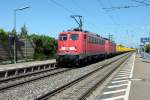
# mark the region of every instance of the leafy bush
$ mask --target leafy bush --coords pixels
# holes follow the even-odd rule
[[[8,40],[8,36],[7,32],[6,32],[2,29],[0,29],[0,44],[6,44]]]
[[[34,57],[32,58],[36,59],[40,59],[53,58],[55,56],[57,47],[57,41],[53,38],[43,35],[39,35],[33,34],[30,36],[30,40],[31,38],[35,44],[35,48]]]
[[[145,52],[150,53],[150,44],[146,44],[145,47]]]
[[[13,28],[12,32],[6,32],[2,29],[0,29],[0,44],[5,44],[3,45],[8,44],[8,35],[11,34],[15,35],[15,36],[18,40],[18,36],[20,38],[27,38],[25,39],[33,41],[35,45],[34,49],[34,53],[33,58],[35,59],[44,60],[42,59],[54,58],[56,54],[57,46],[57,40],[48,36],[42,35],[33,34],[28,36],[28,32],[26,26],[24,25],[21,29],[21,30],[20,34],[16,34],[15,28],[14,30]]]

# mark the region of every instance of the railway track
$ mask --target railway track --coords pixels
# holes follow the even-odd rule
[[[36,72],[28,73],[21,75],[13,77],[10,77],[5,79],[1,79],[0,82],[0,91],[3,91],[13,87],[15,87],[19,85],[25,84],[25,83],[33,81],[46,77],[52,76],[63,73],[70,70],[73,70],[69,68],[64,68],[52,67],[52,68],[44,70],[40,70]]]
[[[35,73],[31,73],[23,75],[10,78],[6,79],[0,80],[0,91],[3,91],[8,89],[12,87],[15,87],[19,85],[24,84],[28,82],[34,81],[42,78],[52,76],[63,73],[67,71],[71,70],[73,69],[67,68],[60,68],[54,67],[56,68],[52,68],[47,70],[40,71]]]
[[[90,93],[91,95],[93,91],[98,87],[110,76],[111,76],[112,73],[113,75],[114,70],[115,72],[117,68],[118,69],[127,59],[127,57],[128,59],[130,55],[128,55],[128,56],[118,62],[117,61],[115,65],[115,62],[114,65],[116,67],[112,68],[114,69],[108,70],[105,72],[108,74],[103,75],[105,76],[103,77],[99,80],[98,81],[99,76],[98,75],[97,82],[94,83],[96,84],[91,84],[93,85],[89,88],[87,90],[84,94],[83,92],[83,96],[82,94],[78,99],[79,100],[86,100],[86,97],[87,99],[90,95]],[[111,67],[112,67],[112,66],[111,65]],[[94,78],[94,80],[95,80],[95,79]],[[108,71],[108,73],[107,72]]]
[[[128,54],[115,60],[101,66],[97,69],[89,73],[88,73],[81,77],[77,78],[77,79],[70,82],[52,91],[48,92],[43,95],[40,96],[35,99],[38,100],[45,100],[50,99],[55,100],[72,99],[72,98],[80,100],[85,100],[96,87],[104,81],[125,61],[131,54]],[[81,92],[82,90],[82,94]],[[102,78],[99,78],[100,77]]]
[[[95,71],[99,69],[100,70],[116,61],[117,61],[123,57],[123,56],[127,56],[129,54],[124,54],[117,57],[106,60],[89,66],[91,70],[87,67],[77,69],[63,68],[53,68],[48,71],[44,71],[40,73],[40,72],[35,74],[35,72],[33,75],[29,75],[21,77],[11,79],[7,79],[4,81],[0,81],[0,99],[5,100],[9,100],[5,98],[10,98],[12,97],[13,100],[17,100],[15,98],[19,99],[18,98],[16,95],[19,95],[19,98],[21,100],[20,98],[21,96],[25,96],[26,100],[33,98],[36,99],[42,99],[47,93],[47,91],[45,91],[43,89],[39,90],[38,88],[38,91],[40,91],[43,90],[43,91],[43,92],[36,94],[34,94],[34,96],[30,98],[26,98],[25,94],[26,95],[28,94],[24,93],[21,93],[14,95],[15,93],[11,91],[13,91],[17,90],[18,91],[23,92],[27,91],[24,89],[28,88],[32,90],[26,90],[29,91],[37,91],[28,87],[32,86],[27,84],[32,84],[33,86],[31,87],[36,87],[38,86],[34,86],[33,83],[40,84],[39,88],[40,87],[46,86],[41,84],[44,84],[39,81],[43,81],[45,85],[45,81],[44,80],[48,81],[48,83],[55,79],[54,77],[59,77],[63,75],[63,77],[67,75],[67,73],[75,73],[79,71],[80,70],[85,69],[84,72],[85,73],[93,73],[93,70],[95,70]],[[46,85],[50,87],[45,89],[50,90],[51,90],[51,93],[53,90],[55,91],[64,85],[62,84],[67,84],[67,80],[66,79],[62,79],[62,80],[66,80],[66,83],[59,81],[59,85],[57,85],[58,83],[57,81],[55,85],[55,81],[53,81],[55,86],[56,87],[52,87],[48,85]],[[10,97],[7,96],[7,94],[10,95],[8,94],[13,93],[14,97],[10,96]],[[84,79],[85,74],[81,74],[82,76],[81,80]],[[89,70],[90,71],[86,72],[87,69]],[[79,75],[75,75],[75,77],[77,76],[81,76]],[[68,75],[72,75],[74,74],[70,74]],[[73,76],[69,77],[72,78],[72,77]],[[74,79],[73,77],[72,81]],[[53,80],[48,80],[51,79]],[[51,88],[52,88],[54,89],[50,89]],[[81,73],[80,71],[79,73]],[[27,87],[25,88],[23,87]],[[41,83],[38,83],[39,82]],[[5,97],[2,97],[3,96]]]

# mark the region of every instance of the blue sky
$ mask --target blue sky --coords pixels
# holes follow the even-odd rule
[[[69,17],[70,15],[74,15],[78,14],[83,16],[83,29],[91,31],[101,35],[101,36],[108,37],[108,33],[113,34],[113,39],[119,44],[123,44],[130,47],[130,46],[137,47],[139,44],[140,37],[143,37],[148,36],[148,32],[150,32],[150,6],[133,7],[129,8],[125,8],[113,10],[106,12],[106,10],[102,9],[103,7],[108,8],[112,7],[116,7],[140,5],[140,3],[134,2],[131,0],[1,0],[0,3],[0,28],[2,28],[6,30],[7,31],[11,31],[13,27],[13,11],[14,9],[23,7],[28,5],[32,8],[22,11],[18,11],[17,14],[17,32],[19,32],[21,28],[25,23],[27,27],[30,34],[33,33],[42,34],[57,38],[58,31],[59,32],[72,28],[77,26],[77,25],[74,20]],[[65,7],[65,9],[59,6],[51,1],[55,1],[64,7]],[[146,3],[150,3],[150,0],[137,0],[140,1],[145,1]]]

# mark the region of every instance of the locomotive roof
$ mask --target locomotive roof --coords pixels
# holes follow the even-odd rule
[[[87,34],[93,35],[97,37],[99,37],[105,40],[109,40],[110,42],[115,43],[115,42],[110,40],[110,39],[103,37],[95,33],[89,31],[76,28],[74,29],[70,29],[65,32],[69,32],[74,31],[80,32],[89,33]]]
[[[76,29],[71,29],[66,31],[69,31],[67,32],[74,31],[87,33],[91,35],[92,35],[103,38],[103,37],[97,34],[86,30]]]
[[[110,42],[115,43],[115,42],[107,38],[103,38],[106,40],[109,40]]]

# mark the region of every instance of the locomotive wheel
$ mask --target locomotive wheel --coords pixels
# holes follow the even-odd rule
[[[57,67],[61,67],[63,65],[61,63],[57,63],[56,65]]]
[[[76,59],[78,60],[75,60],[75,65],[76,67],[80,67],[80,60]]]

